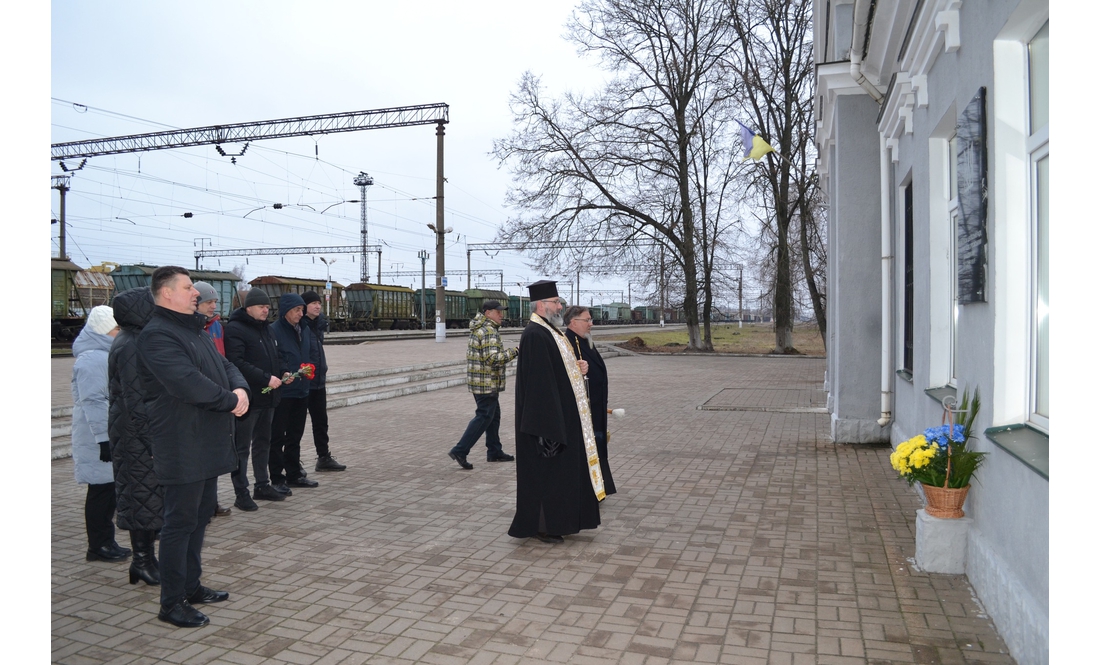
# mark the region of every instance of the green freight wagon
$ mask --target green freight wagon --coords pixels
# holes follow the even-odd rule
[[[218,293],[218,308],[217,313],[221,315],[226,320],[233,309],[240,306],[236,294],[236,286],[240,279],[235,273],[220,271],[207,271],[189,270],[190,277],[193,282],[202,281],[209,283]],[[116,294],[134,288],[151,286],[152,274],[160,266],[151,266],[143,264],[118,265],[109,275],[114,282]]]
[[[467,316],[467,300],[464,291],[444,291],[445,307],[446,311],[444,317],[446,328],[464,328],[468,326],[469,320]],[[424,297],[424,319],[421,323],[421,327],[434,329],[436,293],[434,289],[426,289],[426,297]],[[422,290],[417,289],[414,294],[414,314],[419,318],[421,314],[421,304]]]
[[[406,287],[357,282],[346,287],[345,292],[350,304],[354,299],[363,304],[369,296],[371,306],[365,322],[360,319],[350,319],[358,326],[363,325],[367,330],[378,329],[412,329],[417,327],[418,310],[413,309],[414,291]],[[357,312],[363,311],[360,307]],[[363,329],[356,327],[352,329]]]
[[[505,293],[501,291],[478,289],[465,289],[466,301],[466,310],[468,320],[473,319],[479,311],[484,301],[489,300],[496,300],[507,307],[509,302],[509,296]],[[509,318],[510,312],[505,312],[505,318]]]
[[[510,295],[508,298],[508,311],[506,314],[506,321],[508,326],[523,327],[530,321],[531,312],[531,304],[528,296],[514,296]]]

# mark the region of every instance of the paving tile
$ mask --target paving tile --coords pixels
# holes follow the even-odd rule
[[[349,470],[312,474],[321,487],[297,490],[287,501],[213,520],[204,549],[204,584],[231,591],[231,600],[210,608],[211,627],[180,630],[156,621],[157,588],[126,585],[126,565],[84,562],[83,488],[73,483],[71,459],[51,461],[51,659],[59,663],[291,663],[302,664],[417,663],[506,665],[512,663],[725,663],[748,665],[1012,664],[1002,639],[974,600],[965,576],[930,575],[911,568],[917,495],[892,475],[886,446],[838,446],[828,441],[828,417],[822,414],[700,410],[696,408],[722,391],[739,399],[819,398],[824,362],[815,358],[609,357],[612,402],[629,416],[612,422],[611,457],[619,492],[601,503],[601,526],[553,546],[506,536],[515,502],[515,465],[477,463],[473,471],[461,471],[445,455],[472,414],[470,395],[463,387],[338,409],[330,413],[333,452]],[[446,344],[383,342],[329,349],[329,362],[337,371],[416,364],[418,357],[464,357],[465,345],[453,339]],[[514,449],[513,393],[504,392],[501,429],[506,451]],[[67,394],[71,363],[53,360],[54,401]],[[314,461],[311,433],[302,443],[304,464]],[[218,483],[221,497],[233,496],[227,476]]]

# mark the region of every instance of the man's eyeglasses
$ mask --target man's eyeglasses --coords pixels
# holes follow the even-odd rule
[[[592,322],[593,319],[591,318],[579,318],[574,319],[582,322]]]

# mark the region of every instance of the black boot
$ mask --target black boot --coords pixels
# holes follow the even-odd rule
[[[160,585],[159,565],[155,557],[154,546],[157,531],[151,530],[132,530],[130,533],[133,552],[133,559],[129,571],[129,584],[137,584],[139,579],[143,581],[148,585]]]

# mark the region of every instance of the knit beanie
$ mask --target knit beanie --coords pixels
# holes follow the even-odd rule
[[[102,335],[106,335],[118,325],[115,320],[113,314],[113,309],[108,306],[97,306],[92,309],[87,318],[86,326],[93,332]]]
[[[302,293],[302,298],[305,304],[307,305],[313,302],[319,302],[322,300],[319,294],[316,291],[310,290]]]
[[[269,296],[262,290],[258,288],[252,288],[246,295],[244,302],[245,308],[256,305],[265,305],[270,306],[271,302]]]
[[[220,299],[217,292],[212,285],[203,281],[198,281],[193,284],[194,288],[200,293],[196,304],[201,304],[208,301]]]

